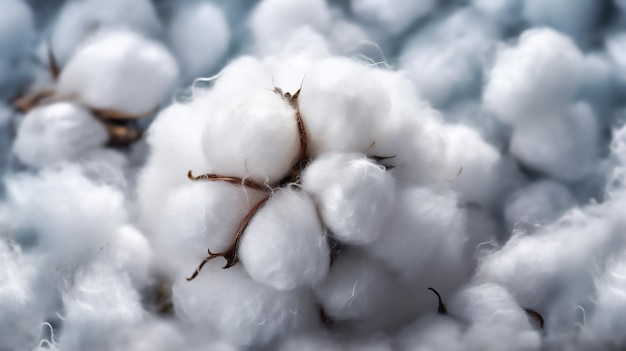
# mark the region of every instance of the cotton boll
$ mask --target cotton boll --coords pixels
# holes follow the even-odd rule
[[[135,287],[140,288],[148,285],[151,281],[150,273],[153,257],[152,247],[144,236],[138,229],[131,225],[127,224],[120,227],[114,240],[114,246],[110,248],[110,254],[112,261],[116,263],[116,267],[128,273]]]
[[[157,250],[158,263],[165,268],[174,269],[177,275],[189,275],[207,255],[207,248],[214,252],[222,252],[230,247],[234,243],[236,234],[241,221],[256,202],[260,200],[262,195],[258,192],[222,182],[193,183],[189,181],[186,185],[177,188],[164,198],[150,233],[151,238]]]
[[[330,252],[322,226],[317,216],[315,205],[310,197],[305,193],[291,189],[278,190],[251,219],[244,233],[239,246],[239,256],[247,271],[254,280],[268,284],[277,289],[286,290],[302,286],[312,286],[322,280],[329,270]]]
[[[86,0],[66,2],[53,28],[51,43],[57,61],[63,66],[71,57],[77,47],[97,30],[106,30],[112,28],[125,28],[146,35],[156,35],[161,29],[161,24],[154,7],[150,0]],[[92,67],[99,67],[95,63]]]
[[[232,61],[219,73],[219,77],[215,82],[210,95],[204,98],[194,99],[193,104],[201,106],[206,102],[216,101],[221,104],[236,97],[247,95],[259,89],[273,89],[273,76],[262,61],[251,56],[242,56]]]
[[[307,28],[317,32],[325,32],[331,22],[331,14],[325,1],[321,0],[267,0],[259,3],[254,9],[250,18],[250,27],[254,36],[256,49],[261,54],[270,54],[280,50],[288,40],[292,33],[303,28]]]
[[[132,287],[128,276],[110,267],[107,262],[98,262],[83,271],[78,273],[75,284],[72,288],[64,297],[65,311],[63,321],[63,332],[60,338],[60,349],[69,351],[90,349],[95,350],[106,350],[110,349],[111,336],[138,325],[144,317],[144,311],[141,306],[140,296]]]
[[[374,140],[374,132],[379,124],[389,115],[390,105],[390,97],[377,81],[375,76],[370,69],[360,64],[343,59],[330,58],[321,61],[306,74],[299,100],[299,105],[309,141],[310,153],[315,156],[328,151],[355,152],[365,152]]]
[[[3,239],[0,243],[0,285],[0,349],[7,350],[20,350],[31,346],[38,335],[42,318],[40,306],[29,282],[31,268],[25,267],[20,250],[10,247]]]
[[[548,224],[560,217],[566,211],[575,206],[576,201],[570,190],[561,183],[551,180],[541,180],[518,190],[508,196],[505,207],[504,212],[506,223],[508,228],[512,228],[531,231],[535,227]]]
[[[551,29],[542,28],[528,30],[522,33],[516,46],[502,48],[497,55],[495,63],[489,75],[483,98],[484,103],[502,120],[515,125],[539,119],[547,113],[551,113],[570,103],[575,97],[580,88],[585,70],[585,63],[582,54],[569,38]]]
[[[371,23],[392,34],[397,35],[407,29],[411,24],[428,15],[436,8],[437,2],[433,0],[423,0],[415,1],[407,0],[397,1],[392,4],[379,0],[351,0],[350,4],[352,12],[357,18],[366,23]]]
[[[554,114],[534,123],[528,123],[515,129],[511,139],[510,151],[513,156],[526,166],[566,182],[573,182],[581,180],[590,174],[597,166],[599,150],[598,145],[600,137],[598,123],[594,113],[586,103],[578,103],[564,111],[559,111]]]
[[[334,262],[327,277],[315,288],[315,293],[326,315],[332,320],[337,322],[346,321],[353,324],[354,328],[367,331],[379,329],[389,319],[387,315],[393,298],[394,283],[387,269],[375,260],[354,249],[349,249],[340,254]]]
[[[356,244],[370,242],[381,234],[382,224],[389,213],[395,199],[395,182],[393,177],[380,165],[360,154],[328,154],[316,159],[306,168],[302,177],[302,183],[303,189],[312,194],[315,199],[324,223],[338,240],[347,243]]]
[[[246,95],[232,97],[221,106],[216,106],[217,109],[211,117],[202,135],[202,149],[207,160],[214,168],[214,172],[220,175],[248,178],[261,184],[272,184],[285,177],[293,165],[300,151],[297,122],[295,111],[278,93],[268,90],[257,90]]]
[[[279,291],[265,284],[258,283],[246,276],[241,265],[222,271],[220,263],[213,262],[208,264],[197,278],[190,282],[182,279],[175,281],[173,288],[173,296],[176,313],[185,323],[204,335],[213,335],[212,340],[223,339],[236,345],[245,346],[252,345],[259,347],[280,336],[292,335],[318,326],[318,311],[308,293],[299,290]]]
[[[27,114],[19,127],[13,147],[14,154],[25,164],[36,167],[44,167],[65,161],[72,161],[90,151],[104,146],[108,139],[108,134],[103,124],[94,117],[84,108],[72,103],[60,102],[34,109]]]
[[[169,26],[168,35],[168,41],[178,59],[186,81],[205,75],[215,69],[217,65],[223,60],[231,42],[231,34],[229,26],[223,12],[216,6],[208,2],[199,2],[186,5],[182,5],[174,15]]]
[[[78,48],[60,74],[56,91],[58,96],[75,97],[81,102],[93,108],[118,111],[133,115],[141,115],[151,112],[164,100],[173,87],[178,77],[178,67],[174,58],[162,44],[129,31],[98,31]]]
[[[408,188],[398,189],[396,203],[392,210],[392,214],[384,224],[385,231],[378,239],[363,246],[366,251],[394,270],[403,279],[408,282],[425,282],[431,286],[436,286],[438,290],[443,291],[462,282],[471,268],[464,254],[466,238],[464,233],[465,213],[457,207],[456,197],[448,192],[438,193],[428,188]]]

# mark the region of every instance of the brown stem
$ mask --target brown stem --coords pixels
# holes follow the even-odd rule
[[[268,201],[271,196],[268,195],[255,204],[241,221],[237,230],[234,243],[225,251],[217,253],[213,253],[208,249],[208,255],[200,264],[196,270],[187,280],[190,281],[196,278],[200,271],[207,262],[216,257],[224,257],[227,262],[223,269],[229,268],[235,265],[239,262],[238,251],[239,244],[242,236],[249,223],[252,218],[264,204]]]
[[[440,295],[434,288],[430,287],[428,287],[428,290],[430,290],[435,293],[438,299],[438,308],[437,310],[439,314],[444,315],[448,315],[447,310],[444,304]]]
[[[544,329],[544,320],[541,314],[534,310],[529,308],[524,308],[524,310],[527,314],[529,316],[533,318],[538,322],[540,329]]]
[[[217,175],[212,173],[204,174],[197,176],[193,176],[192,171],[193,170],[189,170],[187,175],[190,180],[195,181],[223,181],[231,184],[238,185],[242,185],[249,188],[262,191],[267,189],[267,186],[259,184],[251,180],[247,179],[243,179],[238,177],[224,176]]]

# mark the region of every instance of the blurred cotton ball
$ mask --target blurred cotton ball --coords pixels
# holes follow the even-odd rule
[[[379,27],[384,30],[397,35],[406,29],[412,24],[431,13],[436,8],[437,2],[433,0],[402,0],[391,3],[380,0],[351,0],[350,5],[352,12],[359,20]]]

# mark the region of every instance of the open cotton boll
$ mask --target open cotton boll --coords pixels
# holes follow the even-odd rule
[[[591,0],[528,0],[524,2],[523,15],[530,25],[536,27],[549,26],[575,39],[583,41],[589,41],[593,39],[594,26],[599,25],[603,19],[603,12],[609,8],[608,4],[601,1]]]
[[[507,227],[525,231],[532,231],[539,226],[548,224],[560,217],[563,213],[576,205],[576,200],[570,190],[561,183],[551,180],[540,180],[520,189],[509,195],[506,201],[504,212]]]
[[[104,146],[108,139],[108,134],[103,124],[94,117],[88,110],[74,103],[61,102],[36,108],[30,111],[19,125],[16,138],[13,147],[13,153],[25,164],[35,167],[44,167],[66,161],[73,161],[90,151]]]
[[[525,121],[537,120],[547,113],[551,113],[570,103],[576,96],[582,83],[585,71],[585,63],[583,55],[569,38],[551,29],[544,28],[526,30],[519,38],[517,45],[500,49],[488,78],[483,97],[484,103],[503,121],[514,124],[525,124]]]
[[[501,195],[521,181],[521,176],[516,166],[501,156],[500,152],[482,138],[475,129],[461,125],[448,125],[446,129],[447,152],[446,157],[446,174],[453,175],[458,174],[450,183],[451,188],[459,194],[462,201],[488,207],[499,205],[498,200]]]
[[[324,278],[328,272],[330,261],[330,252],[323,228],[317,215],[315,204],[308,194],[292,189],[277,190],[264,205],[252,218],[242,237],[239,248],[239,256],[247,271],[254,280],[267,284],[277,289],[286,290],[302,286],[313,286]]]
[[[195,183],[190,182],[172,191],[169,196],[164,197],[150,232],[151,239],[157,250],[158,264],[170,269],[174,269],[177,275],[189,275],[193,270],[207,255],[207,248],[214,252],[222,252],[228,248],[234,243],[237,230],[241,221],[256,202],[260,200],[262,195],[258,192],[222,182]]]
[[[311,29],[316,32],[324,33],[331,24],[331,13],[325,1],[321,0],[267,0],[259,3],[252,12],[249,24],[253,34],[256,51],[261,54],[272,54],[282,49],[284,44],[289,40],[292,33],[301,29],[306,28]]]
[[[169,24],[168,35],[168,42],[179,61],[184,80],[188,81],[211,72],[223,60],[231,42],[231,32],[227,21],[222,10],[215,5],[207,1],[180,5]]]
[[[206,335],[215,335],[212,340],[223,339],[239,346],[249,346],[260,347],[280,336],[287,336],[315,328],[319,323],[319,313],[309,293],[298,290],[279,291],[267,285],[259,283],[247,277],[241,266],[236,266],[223,271],[219,262],[209,262],[195,280],[189,282],[181,278],[175,282],[173,288],[173,296],[176,313],[186,324],[191,326],[207,339]]]
[[[511,138],[510,153],[525,166],[564,181],[569,182],[578,181],[588,176],[598,165],[600,133],[597,119],[591,108],[585,103],[580,102],[565,110],[557,112],[553,115],[547,116],[542,120],[522,125],[515,129]]]
[[[55,94],[59,96],[76,98],[82,103],[92,108],[118,111],[133,115],[141,115],[151,112],[163,101],[173,88],[178,78],[178,67],[174,58],[162,44],[130,31],[118,30],[103,30],[97,32],[78,48],[61,72]]]
[[[329,273],[326,277],[315,289],[315,293],[325,314],[333,321],[345,321],[352,322],[354,328],[360,330],[376,330],[381,327],[388,318],[387,314],[393,297],[394,283],[388,270],[377,261],[354,249],[348,249],[340,254],[333,263]]]
[[[428,188],[399,188],[396,197],[397,199],[391,213],[384,225],[385,231],[379,238],[363,246],[367,253],[379,259],[406,281],[412,282],[419,281],[436,287],[441,292],[445,292],[448,288],[462,283],[471,268],[467,257],[464,252],[467,239],[464,232],[465,216],[463,210],[458,208],[456,197],[449,192],[438,193]]]
[[[125,28],[146,35],[156,35],[161,29],[161,24],[151,0],[84,0],[82,1],[70,1],[65,3],[53,27],[51,41],[53,51],[59,64],[63,66],[70,58],[77,47],[97,30],[113,28]]]
[[[32,346],[39,333],[39,327],[42,321],[42,317],[39,304],[28,280],[30,269],[23,266],[21,251],[9,246],[4,240],[0,240],[0,283],[0,350],[22,350]]]
[[[397,35],[407,29],[411,24],[428,15],[438,6],[436,0],[404,0],[396,1],[392,4],[382,0],[351,0],[350,5],[351,11],[354,16],[363,22],[370,23],[393,35]]]
[[[395,180],[384,168],[361,154],[326,154],[314,160],[305,170],[302,176],[302,185],[304,190],[312,194],[315,199],[323,221],[337,239],[345,243],[356,244],[370,242],[381,234],[383,222],[391,211],[395,198]]]
[[[63,296],[64,304],[63,328],[59,343],[59,349],[68,351],[81,350],[111,350],[110,342],[114,340],[113,336],[117,335],[126,329],[133,328],[141,322],[145,315],[138,292],[132,286],[130,280],[126,274],[118,271],[110,266],[110,262],[102,261],[96,263],[77,273],[73,287]]]
[[[390,107],[390,98],[385,90],[381,87],[372,70],[364,65],[346,59],[334,58],[327,58],[312,67],[306,74],[299,100],[299,106],[307,133],[311,155],[318,155],[325,152],[365,152],[374,140],[374,134],[377,127],[389,115]]]
[[[297,121],[294,109],[276,92],[265,90],[257,90],[246,95],[233,97],[220,106],[216,106],[216,110],[210,117],[202,135],[202,149],[207,160],[214,168],[214,173],[226,176],[232,176],[251,179],[261,184],[265,183],[272,184],[282,179],[292,167],[300,151]]]

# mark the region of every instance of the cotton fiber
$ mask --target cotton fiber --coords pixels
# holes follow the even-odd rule
[[[280,290],[291,289],[302,286],[312,286],[319,282],[327,274],[330,261],[328,245],[312,199],[307,194],[292,189],[278,190],[263,206],[251,220],[244,234],[239,248],[241,260],[247,271],[254,280],[268,284],[273,287]]]
[[[382,224],[389,213],[395,198],[395,182],[392,176],[380,165],[360,154],[327,154],[315,160],[307,167],[303,176],[303,188],[316,199],[321,216],[325,224],[331,231],[334,236],[342,242],[356,244],[369,242],[381,235]]]

